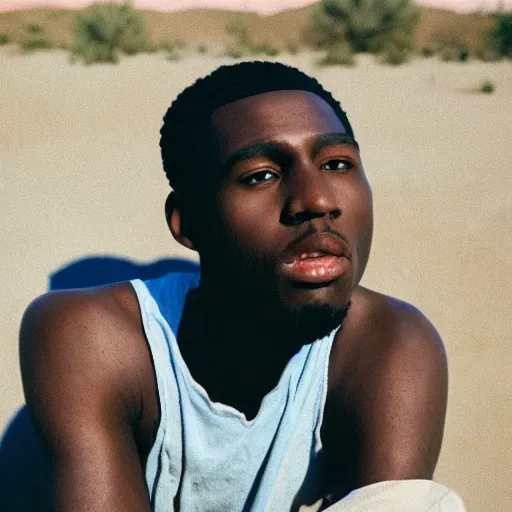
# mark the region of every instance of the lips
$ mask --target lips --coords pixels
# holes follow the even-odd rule
[[[281,268],[282,274],[290,280],[305,283],[324,283],[340,277],[350,266],[350,255],[348,247],[344,240],[330,233],[315,233],[296,243],[292,243],[286,252]]]

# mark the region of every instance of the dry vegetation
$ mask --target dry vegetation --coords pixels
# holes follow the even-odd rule
[[[293,53],[314,45],[309,23],[313,6],[284,12],[269,16],[262,16],[252,13],[235,12],[220,10],[193,10],[169,13],[141,11],[146,21],[149,36],[148,49],[152,50],[172,48],[171,54],[177,55],[176,48],[183,50],[206,53],[216,53],[230,51],[237,53],[267,53],[288,52]],[[457,49],[464,48],[471,54],[477,54],[486,44],[495,24],[491,16],[480,14],[461,14],[449,11],[421,7],[419,22],[413,34],[414,50],[425,55],[444,52],[447,57],[452,53],[457,58]],[[77,11],[53,9],[35,9],[23,11],[0,13],[0,43],[17,43],[22,50],[56,47],[73,50],[76,27]],[[251,43],[245,48],[233,33],[227,29],[231,26],[246,27]]]

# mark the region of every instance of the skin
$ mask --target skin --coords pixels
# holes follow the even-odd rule
[[[353,489],[379,481],[397,479],[432,479],[441,445],[447,401],[447,365],[441,339],[427,319],[411,305],[358,286],[370,253],[373,221],[371,193],[357,148],[330,107],[320,97],[301,91],[279,91],[250,97],[221,107],[212,115],[212,128],[219,160],[218,172],[212,176],[211,196],[188,210],[181,198],[172,193],[167,202],[168,222],[173,236],[185,246],[200,252],[202,273],[199,291],[189,294],[178,336],[181,352],[195,379],[207,389],[211,399],[232,405],[251,418],[256,416],[262,397],[274,387],[285,365],[301,345],[315,340],[290,321],[291,314],[312,305],[329,306],[340,315],[351,305],[334,342],[329,361],[328,394],[321,433],[331,477],[324,485],[328,501],[336,501]],[[50,293],[36,300],[26,311],[21,328],[21,367],[27,404],[50,452],[54,469],[55,509],[64,510],[150,510],[143,469],[159,423],[159,408],[154,373],[135,295],[128,283],[87,290]],[[330,281],[309,285],[289,279],[282,265],[297,239],[311,239],[323,232],[342,241],[347,256],[341,275]],[[200,342],[208,331],[208,345]]]

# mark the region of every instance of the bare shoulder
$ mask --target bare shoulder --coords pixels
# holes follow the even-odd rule
[[[335,424],[342,418],[351,425],[351,432],[358,445],[357,486],[384,480],[416,478],[431,479],[440,452],[446,411],[448,374],[446,356],[442,340],[433,325],[418,309],[403,301],[360,287],[354,292],[351,310],[337,338],[331,355],[329,387],[330,395],[330,417]]]
[[[111,364],[110,358],[118,352],[119,357],[125,350],[137,350],[137,343],[129,343],[130,337],[126,338],[123,334],[134,334],[137,330],[138,313],[136,300],[128,282],[122,284],[84,289],[57,291],[47,293],[35,299],[27,308],[22,319],[20,331],[20,352],[22,363],[29,363],[32,356],[36,356],[42,351],[53,358],[59,359],[69,357],[75,358],[76,369],[82,364],[81,359],[88,354],[97,355],[102,354],[95,367]]]
[[[360,287],[355,300],[355,324],[360,323],[360,332],[365,338],[367,352],[364,356],[368,363],[364,370],[391,393],[403,393],[402,399],[407,398],[420,401],[418,407],[428,408],[435,401],[444,421],[447,387],[447,364],[445,348],[439,333],[427,317],[418,309],[407,302]],[[360,379],[365,377],[360,373]]]
[[[360,322],[366,323],[370,320],[377,321],[380,327],[387,326],[390,334],[392,331],[395,336],[401,337],[404,333],[411,334],[416,332],[419,334],[418,329],[425,334],[434,335],[435,330],[425,315],[414,306],[406,302],[393,297],[376,292],[359,286],[354,293],[354,306]]]
[[[140,314],[135,294],[129,282],[108,286],[88,289],[50,292],[34,300],[27,309],[22,319],[20,331],[20,357],[23,385],[27,403],[39,426],[47,432],[49,441],[66,435],[76,427],[76,421],[84,426],[83,418],[88,417],[93,422],[109,421],[107,417],[93,417],[102,414],[124,418],[127,424],[136,422],[141,406],[144,380],[152,368],[141,328]]]
[[[107,316],[123,316],[125,320],[136,313],[136,298],[132,287],[128,282],[110,285],[87,288],[54,291],[48,292],[36,298],[26,309],[23,321],[41,320],[58,316],[61,321],[70,318],[81,318],[85,323],[95,316],[96,320],[98,315]]]
[[[359,286],[354,292],[350,311],[345,323],[336,340],[332,358],[331,369],[343,379],[348,371],[348,362],[352,366],[360,364],[367,366],[382,366],[386,360],[396,365],[399,361],[407,362],[411,374],[419,363],[423,368],[434,367],[441,369],[446,368],[446,356],[443,343],[436,329],[424,314],[411,304],[400,300]]]

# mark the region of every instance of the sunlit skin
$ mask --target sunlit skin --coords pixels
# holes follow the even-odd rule
[[[195,202],[171,193],[166,208],[171,232],[178,242],[200,253],[202,272],[199,290],[189,293],[178,335],[180,350],[194,378],[205,387],[212,400],[232,405],[251,418],[257,414],[262,397],[274,387],[288,360],[305,343],[310,343],[344,321],[335,338],[329,361],[327,397],[321,435],[329,474],[321,482],[330,501],[339,499],[352,489],[380,481],[432,477],[441,446],[446,406],[447,384],[446,360],[441,339],[427,319],[411,305],[359,286],[369,256],[373,225],[372,198],[359,150],[330,106],[314,94],[300,91],[280,91],[256,95],[219,107],[210,120],[217,158],[197,171],[197,187],[206,187]],[[26,312],[21,329],[21,363],[26,400],[52,456],[57,509],[107,511],[150,510],[143,470],[159,423],[159,403],[152,362],[141,323],[139,307],[131,285],[124,283],[90,290],[50,293],[36,300]]]
[[[344,126],[324,100],[308,92],[296,91],[277,91],[244,99],[217,109],[213,117],[213,128],[218,141],[220,158],[226,170],[218,190],[217,212],[221,233],[226,233],[227,243],[218,244],[227,250],[234,244],[240,254],[253,256],[253,261],[262,263],[266,268],[257,278],[267,277],[262,286],[267,289],[276,283],[281,301],[288,307],[295,308],[311,302],[327,303],[337,307],[345,306],[353,289],[358,284],[368,260],[372,231],[372,206],[370,189],[365,176],[357,144],[347,136]],[[304,235],[327,232],[326,238],[342,240],[346,257],[340,263],[344,271],[332,281],[318,282],[324,285],[311,289],[302,289],[295,285],[304,280],[298,277],[296,282],[289,276],[285,265],[287,248]],[[208,270],[208,253],[203,259]]]
[[[274,323],[282,310],[299,310],[304,305],[325,304],[338,309],[347,306],[352,292],[362,276],[369,254],[372,231],[372,215],[371,192],[364,173],[357,144],[347,135],[344,127],[331,108],[320,98],[310,93],[298,91],[284,91],[253,96],[222,107],[215,112],[212,118],[213,131],[218,146],[219,166],[221,170],[211,186],[215,199],[203,210],[200,205],[194,220],[197,225],[189,236],[176,217],[169,221],[175,237],[189,247],[195,248],[201,253],[202,287],[211,296],[226,295],[232,309],[246,304],[249,296],[254,317],[265,318],[271,313]],[[306,256],[322,256],[320,260],[300,259]]]

